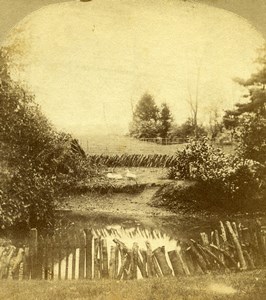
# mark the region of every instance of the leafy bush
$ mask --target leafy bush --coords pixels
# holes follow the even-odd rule
[[[196,129],[194,124],[193,125],[193,120],[189,118],[189,119],[182,124],[180,125],[176,125],[172,126],[171,130],[169,134],[169,138],[173,140],[176,138],[183,139],[185,139],[195,137],[195,128],[197,132],[197,135],[198,137],[207,136],[207,132],[205,128],[201,125],[197,125]]]
[[[68,192],[75,188],[78,182],[82,181],[97,175],[95,169],[91,167],[84,153],[77,142],[69,135],[61,132],[57,132],[42,113],[39,107],[34,100],[34,96],[28,92],[19,84],[13,81],[8,72],[8,62],[6,58],[5,53],[0,51],[0,147],[1,159],[5,164],[6,172],[0,172],[6,174],[0,174],[5,179],[1,181],[0,212],[0,227],[4,228],[15,225],[18,223],[23,223],[27,226],[32,226],[43,227],[52,226],[54,222],[55,204],[55,198]]]
[[[177,163],[175,167],[170,168],[169,173],[169,177],[173,179],[186,179],[196,181],[200,186],[204,187],[203,191],[205,200],[211,202],[216,201],[217,205],[238,209],[244,206],[247,207],[255,204],[255,199],[259,204],[263,199],[263,191],[265,191],[265,184],[262,175],[265,167],[256,161],[244,159],[236,155],[226,155],[220,150],[209,145],[207,139],[205,138],[199,141],[193,141],[186,146],[184,150],[177,153]]]
[[[166,103],[161,104],[161,109],[158,108],[155,102],[153,97],[149,94],[145,93],[141,98],[134,110],[133,119],[129,126],[129,132],[130,136],[140,139],[141,138],[154,138],[158,137],[163,138],[167,138],[170,131],[172,125],[173,119],[170,109]]]
[[[243,114],[239,119],[239,125],[235,132],[235,137],[238,142],[238,147],[237,151],[241,157],[254,160],[259,162],[265,165],[266,159],[266,117],[262,115],[248,114]]]

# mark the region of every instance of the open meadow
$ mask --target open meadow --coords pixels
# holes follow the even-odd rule
[[[92,154],[121,155],[125,153],[130,154],[162,154],[173,155],[179,149],[183,149],[184,145],[180,144],[168,145],[162,145],[150,142],[140,141],[134,138],[125,135],[113,134],[105,135],[104,133],[99,135],[77,136],[77,138],[83,148],[87,154]]]

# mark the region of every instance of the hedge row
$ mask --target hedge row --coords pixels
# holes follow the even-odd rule
[[[92,155],[88,156],[88,159],[91,164],[104,165],[110,167],[170,167],[176,165],[176,157],[172,155],[150,154],[151,155],[135,154],[125,154],[121,155]]]

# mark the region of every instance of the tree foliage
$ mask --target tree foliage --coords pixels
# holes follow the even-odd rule
[[[235,105],[235,109],[227,111],[224,117],[224,123],[227,128],[231,128],[234,132],[234,134],[239,144],[238,150],[244,158],[256,160],[263,164],[266,162],[266,92],[265,88],[266,82],[266,50],[264,47],[261,51],[260,56],[257,61],[260,65],[260,69],[255,73],[251,75],[249,79],[245,80],[239,78],[235,79],[239,84],[247,88],[247,93],[243,98],[244,101]]]
[[[150,94],[146,93],[141,97],[141,98],[136,107],[134,112],[133,119],[135,121],[152,121],[157,122],[159,118],[159,110],[156,104],[154,99]]]
[[[0,53],[0,140],[1,161],[2,165],[1,171],[0,202],[0,227],[5,227],[14,225],[18,222],[22,222],[27,226],[35,226],[40,227],[52,225],[54,220],[55,204],[55,198],[72,189],[79,180],[92,176],[96,173],[87,163],[84,155],[77,142],[69,135],[61,132],[57,132],[42,113],[39,106],[35,103],[34,96],[28,92],[18,83],[11,79],[9,68],[8,52],[3,49]]]
[[[162,104],[161,111],[157,106],[153,97],[149,94],[145,93],[141,98],[137,105],[133,114],[133,120],[129,127],[130,135],[136,138],[158,138],[156,137],[164,138],[168,137],[169,132],[172,124],[173,119],[169,108],[166,103]]]
[[[204,138],[201,140],[193,141],[186,146],[183,150],[177,152],[177,165],[169,170],[169,177],[173,179],[191,180],[197,182],[197,189],[200,185],[202,191],[206,190],[206,193],[199,195],[198,200],[208,202],[213,205],[238,210],[250,208],[251,206],[257,207],[263,203],[263,194],[265,189],[261,175],[262,167],[259,163],[250,159],[245,159],[237,155],[225,155],[220,148],[215,148],[208,144],[208,140]]]
[[[184,139],[193,138],[195,137],[195,126],[193,120],[189,118],[183,124],[179,125],[172,126],[172,128],[170,134],[171,139],[178,138]],[[197,125],[197,136],[200,137],[208,135],[204,127],[200,125]]]
[[[196,186],[190,187],[190,190],[205,191],[204,197],[200,196],[195,199],[196,202],[204,201],[214,204],[214,202],[222,207],[239,210],[244,209],[265,208],[266,200],[266,110],[266,94],[265,90],[266,78],[266,50],[265,48],[263,54],[258,60],[261,65],[261,69],[247,80],[236,79],[238,83],[247,88],[248,94],[243,97],[244,101],[235,105],[235,109],[226,111],[223,121],[226,128],[232,130],[234,136],[238,143],[238,146],[234,154],[226,155],[220,150],[212,147],[208,145],[207,140],[192,142],[187,145],[184,150],[177,153],[177,165],[169,170],[169,177],[180,179],[187,179],[196,181]],[[193,197],[198,193],[193,193]]]
[[[173,119],[169,106],[165,103],[163,103],[161,108],[159,120],[160,120],[160,123],[159,134],[161,138],[167,138],[169,134],[170,130],[172,126]]]

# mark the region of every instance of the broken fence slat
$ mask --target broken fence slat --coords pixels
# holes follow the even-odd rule
[[[86,279],[92,279],[92,244],[93,235],[91,230],[89,229],[88,231],[86,228],[85,232],[86,246],[85,258],[86,256]]]
[[[86,242],[85,235],[84,231],[82,231],[79,236],[79,263],[78,261],[79,269],[79,273],[78,275],[79,279],[84,279],[85,267],[85,254]]]
[[[230,222],[228,221],[227,220],[226,225],[233,240],[237,253],[240,264],[240,266],[242,270],[246,270],[247,268],[246,262],[244,258],[241,246],[237,237],[232,227]]]
[[[172,275],[172,271],[168,264],[167,259],[166,261],[165,250],[161,247],[157,247],[153,252],[154,256],[155,256],[157,261],[164,276],[168,276]]]

